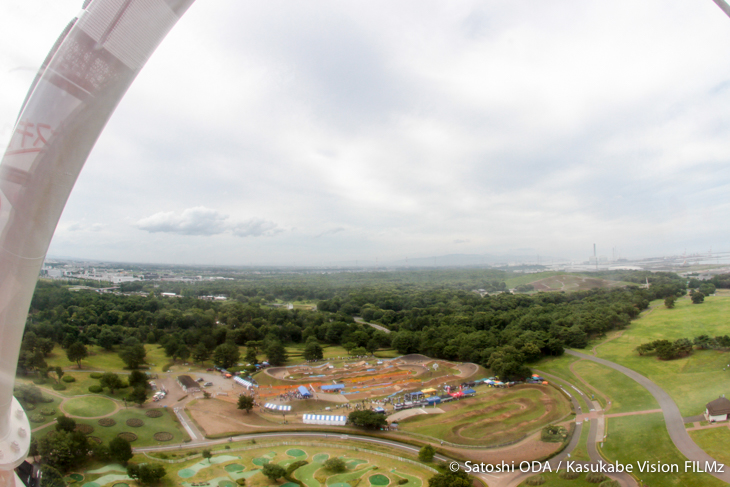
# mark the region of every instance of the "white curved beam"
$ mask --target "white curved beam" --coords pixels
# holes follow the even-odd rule
[[[70,193],[83,166],[96,141],[117,105],[154,50],[194,0],[86,0],[80,13],[63,32],[40,69],[29,91],[13,131],[10,142],[0,164],[0,486],[15,485],[17,477],[11,471],[27,457],[30,431],[24,436],[20,430],[28,425],[27,419],[12,395],[18,355],[28,310],[40,269],[57,224]]]

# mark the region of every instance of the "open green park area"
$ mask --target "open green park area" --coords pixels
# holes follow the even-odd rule
[[[730,430],[726,425],[717,427],[691,431],[689,433],[694,442],[714,459],[727,465],[730,465],[730,450],[727,445],[730,445]]]
[[[640,415],[608,418],[608,437],[602,449],[603,453],[609,461],[617,461],[622,464],[632,464],[637,478],[643,481],[645,485],[652,486],[713,487],[727,485],[708,474],[700,473],[684,472],[684,463],[686,459],[674,446],[667,432],[662,413],[657,413]],[[655,464],[658,460],[664,464],[678,464],[680,473],[636,473],[638,469],[636,462],[648,461]]]
[[[356,447],[339,442],[325,443],[264,443],[253,445],[249,442],[225,445],[229,448],[218,446],[213,451],[213,456],[209,461],[199,455],[189,456],[192,452],[185,450],[154,454],[149,456],[138,454],[131,461],[137,463],[148,463],[161,458],[168,475],[161,481],[161,485],[189,487],[193,484],[207,483],[212,487],[234,487],[237,479],[245,479],[247,487],[264,487],[274,485],[289,487],[298,487],[297,483],[281,478],[273,482],[261,472],[266,463],[275,463],[285,468],[294,462],[303,461],[308,462],[293,472],[293,478],[300,481],[307,487],[395,487],[400,485],[404,487],[423,487],[435,472],[430,468],[410,459],[403,459],[398,451],[387,451]],[[331,458],[341,458],[347,467],[344,472],[337,473],[326,470],[323,463]],[[96,482],[91,487],[104,486],[99,480],[105,473],[86,474],[85,482]]]
[[[110,371],[121,372],[125,370],[125,365],[118,354],[118,350],[108,351],[99,346],[93,345],[88,345],[89,356],[81,361],[81,369],[78,369],[78,363],[69,361],[64,350],[58,344],[46,359],[47,364],[51,367],[59,366],[66,370]],[[154,372],[162,372],[165,364],[170,362],[170,359],[165,356],[164,351],[159,345],[153,344],[145,344],[146,356],[146,361],[148,365],[148,370]]]
[[[658,409],[659,405],[652,395],[643,387],[630,378],[619,372],[599,364],[568,355],[564,355],[560,357],[548,359],[538,364],[539,370],[555,375],[566,380],[580,389],[589,396],[593,394],[603,408],[607,408],[607,401],[611,401],[610,413],[619,413]],[[576,393],[568,386],[567,391],[577,398],[581,407],[584,412],[590,409],[581,396]],[[576,373],[586,382],[594,388],[587,388],[576,375]]]
[[[502,444],[520,439],[526,435],[563,418],[570,413],[570,406],[566,398],[552,386],[525,386],[508,389],[482,389],[478,396],[436,406],[445,412],[438,414],[417,414],[401,420],[399,424],[400,430],[424,435],[457,444],[490,446]]]
[[[661,301],[652,302],[652,309],[645,312],[626,329],[620,337],[597,347],[597,356],[621,364],[646,376],[670,394],[685,417],[702,413],[706,404],[724,394],[730,393],[730,367],[730,352],[714,350],[695,350],[687,357],[661,362],[654,353],[641,356],[634,349],[641,344],[660,339],[675,340],[681,338],[692,338],[704,334],[714,337],[728,334],[727,318],[730,314],[730,297],[720,296],[708,296],[702,304],[693,305],[688,298],[678,299],[674,309],[667,309]]]
[[[72,416],[89,417],[105,416],[115,411],[117,407],[116,402],[101,396],[86,395],[74,398],[69,400],[64,403],[63,408],[66,413]]]
[[[129,408],[122,408],[114,414],[98,419],[88,419],[74,418],[78,425],[85,425],[78,428],[94,441],[101,441],[106,444],[116,436],[122,436],[129,440],[133,447],[137,447],[180,444],[189,440],[189,436],[176,420],[172,411],[167,409],[142,409],[130,406]],[[33,432],[34,438],[40,438],[55,430],[51,425]],[[84,412],[85,417],[91,413]],[[89,399],[85,397],[72,400],[83,399]],[[69,400],[64,407],[71,402]]]

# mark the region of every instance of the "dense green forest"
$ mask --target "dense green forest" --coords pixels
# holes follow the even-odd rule
[[[675,274],[621,271],[599,275],[607,279],[652,284],[648,290],[637,286],[568,293],[558,292],[522,294],[503,292],[509,274],[503,271],[479,270],[416,271],[253,276],[232,281],[211,281],[192,284],[135,282],[123,285],[123,293],[98,293],[92,290],[71,290],[64,283],[40,280],[31,304],[18,370],[25,371],[43,368],[43,358],[58,342],[68,351],[76,343],[97,345],[124,353],[144,343],[161,344],[170,358],[217,359],[230,350],[228,363],[238,360],[229,343],[264,352],[272,363],[284,363],[283,344],[307,343],[311,358],[318,358],[318,344],[342,345],[348,350],[374,351],[380,348],[393,348],[402,353],[421,353],[438,358],[475,362],[490,368],[499,377],[521,377],[529,373],[528,365],[546,355],[562,355],[564,347],[584,348],[589,338],[625,327],[654,299],[685,294],[688,282]],[[281,308],[267,305],[277,299],[287,301],[309,301],[317,304],[317,311]],[[391,334],[354,321],[354,316],[386,326]],[[228,301],[206,301],[196,297],[211,294],[227,294]],[[174,298],[161,297],[162,291],[176,291],[184,297]],[[141,360],[131,361],[130,367],[139,366]]]

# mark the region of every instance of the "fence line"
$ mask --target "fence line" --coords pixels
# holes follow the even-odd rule
[[[302,446],[319,447],[336,448],[354,451],[362,451],[367,453],[385,457],[405,463],[408,463],[427,470],[437,475],[437,470],[433,468],[416,461],[398,456],[372,450],[365,448],[346,445],[317,442],[289,441],[283,442],[265,443],[233,448],[216,452],[215,454],[225,454],[235,452],[282,446]],[[171,464],[176,463],[181,463],[195,458],[202,457],[201,453],[194,454],[181,459],[162,459],[151,455],[147,452],[144,452],[145,456],[151,459]]]

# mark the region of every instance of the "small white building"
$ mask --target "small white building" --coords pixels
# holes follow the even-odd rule
[[[730,413],[730,400],[724,397],[720,397],[706,405],[706,409],[705,416],[708,421],[712,422],[728,420],[728,416]]]

